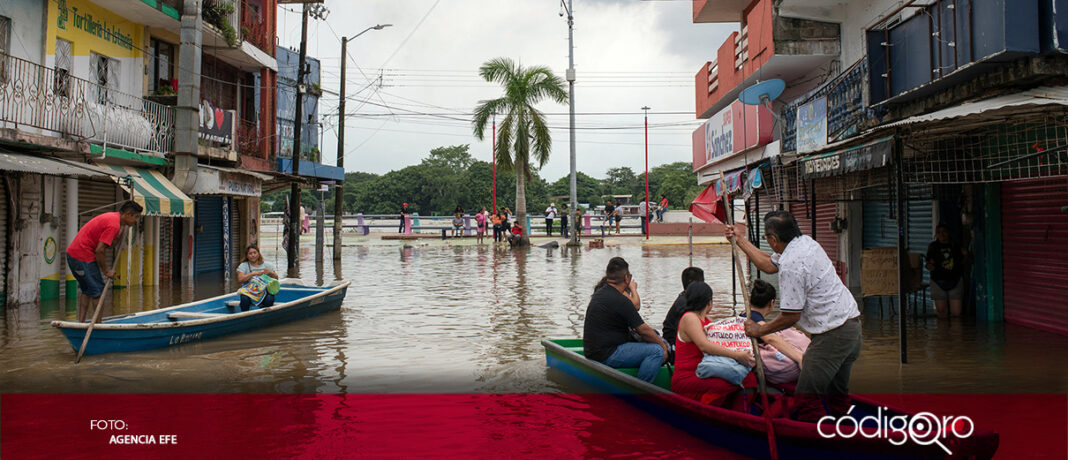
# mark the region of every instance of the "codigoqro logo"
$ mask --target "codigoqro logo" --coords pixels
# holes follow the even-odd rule
[[[846,414],[840,417],[826,416],[820,419],[817,424],[817,429],[821,437],[828,439],[839,437],[848,439],[859,435],[868,438],[887,439],[892,445],[899,446],[910,441],[922,446],[937,445],[949,456],[952,452],[943,441],[951,437],[963,439],[971,436],[974,431],[974,422],[968,416],[938,416],[929,412],[921,412],[910,415],[898,414],[885,407],[878,407],[875,413],[858,418],[853,416],[855,405],[850,407]]]

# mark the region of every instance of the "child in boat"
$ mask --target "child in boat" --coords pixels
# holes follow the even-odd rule
[[[713,291],[707,283],[694,281],[685,288],[686,304],[685,311],[679,321],[675,353],[675,370],[671,382],[671,390],[676,393],[705,403],[718,405],[722,404],[726,396],[739,389],[738,385],[716,377],[702,378],[697,373],[698,366],[706,355],[718,356],[735,361],[744,368],[751,368],[755,362],[751,352],[735,348],[728,348],[710,341],[704,328],[711,323],[707,316],[713,305]],[[739,382],[743,387],[753,387],[757,381],[748,370]]]
[[[802,331],[792,327],[778,332],[761,337],[760,352],[767,381],[775,384],[793,382],[798,379],[803,356],[811,340]],[[770,283],[760,279],[755,279],[750,294],[751,314],[753,320],[759,323],[763,322],[765,317],[774,310],[776,290]]]
[[[237,281],[243,285],[238,291],[240,299],[240,305],[241,311],[247,311],[253,306],[264,308],[272,306],[274,302],[274,296],[267,292],[267,280],[263,279],[264,275],[278,280],[278,276],[272,263],[264,261],[263,257],[256,245],[250,245],[246,252],[246,259],[237,268]]]

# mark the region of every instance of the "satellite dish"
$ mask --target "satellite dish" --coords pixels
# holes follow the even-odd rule
[[[786,86],[784,80],[780,79],[772,79],[763,82],[759,82],[741,91],[738,97],[743,104],[750,105],[770,105],[770,102],[778,98],[783,92]]]

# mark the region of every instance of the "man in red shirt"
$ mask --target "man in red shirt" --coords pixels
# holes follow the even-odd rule
[[[102,295],[105,284],[102,277],[113,278],[115,274],[114,270],[107,268],[105,250],[111,247],[123,226],[133,226],[138,220],[143,210],[142,206],[133,201],[127,201],[121,207],[119,212],[105,213],[93,218],[80,229],[66,250],[67,262],[82,292],[79,298],[77,310],[77,320],[83,322],[87,321],[91,303]]]
[[[522,240],[523,230],[522,226],[518,222],[512,226],[511,231],[512,235],[508,237],[508,241],[512,247],[516,246]]]

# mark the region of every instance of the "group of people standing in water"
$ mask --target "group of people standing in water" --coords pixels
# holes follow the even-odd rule
[[[725,236],[736,244],[762,272],[778,274],[781,291],[776,318],[767,320],[776,308],[776,288],[759,279],[752,282],[750,299],[751,315],[718,319],[708,318],[713,306],[713,290],[704,280],[704,271],[690,266],[682,272],[683,289],[665,317],[662,337],[641,318],[637,285],[624,258],[612,258],[587,307],[584,328],[584,355],[614,368],[638,368],[637,378],[653,383],[663,364],[674,364],[671,380],[671,391],[708,404],[725,405],[733,394],[758,385],[752,371],[756,360],[750,338],[757,338],[767,380],[774,384],[796,383],[793,418],[812,422],[829,413],[844,414],[848,409],[850,371],[861,350],[860,312],[855,299],[834,271],[834,267],[823,249],[811,238],[802,234],[794,217],[787,211],[772,211],[764,217],[765,237],[775,254],[767,254],[745,238],[744,227],[725,227]]]

